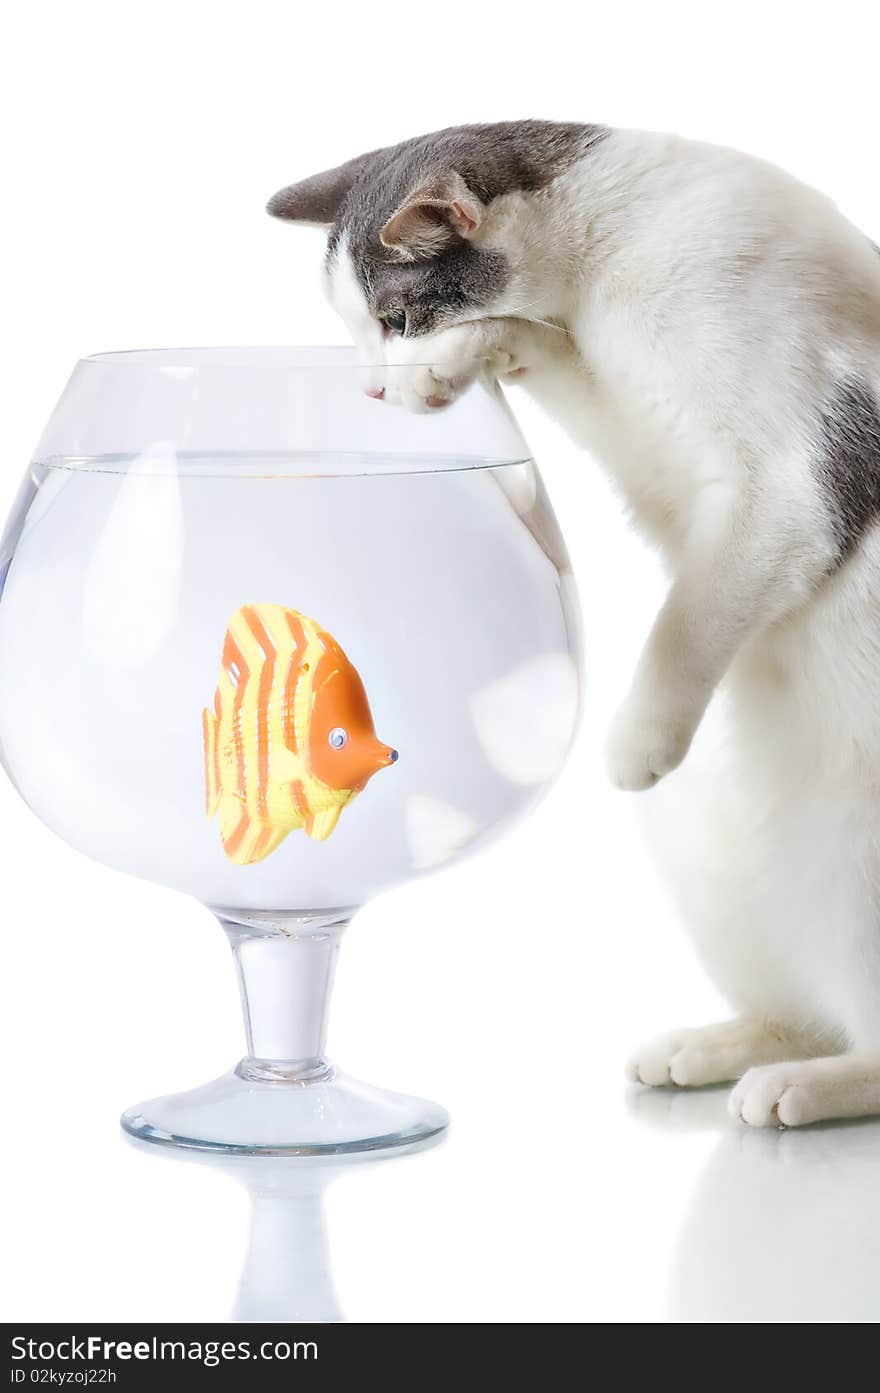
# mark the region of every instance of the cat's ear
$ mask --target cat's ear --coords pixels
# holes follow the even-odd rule
[[[484,210],[482,204],[457,173],[451,171],[428,180],[409,195],[382,228],[380,237],[383,244],[410,258],[430,257],[439,253],[454,242],[471,238],[480,226]]]
[[[325,171],[280,190],[272,197],[267,205],[267,212],[274,217],[301,223],[331,226],[336,220],[342,203],[364,166],[365,156],[360,156],[333,169]]]

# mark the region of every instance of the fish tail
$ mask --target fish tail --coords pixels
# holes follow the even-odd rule
[[[217,716],[205,707],[202,714],[205,767],[206,814],[209,818],[214,816],[219,805],[221,793],[220,787],[217,740]]]

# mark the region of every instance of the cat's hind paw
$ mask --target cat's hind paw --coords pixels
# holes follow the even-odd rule
[[[796,1126],[813,1119],[808,1116],[808,1100],[798,1079],[796,1067],[782,1064],[752,1068],[744,1076],[731,1093],[728,1106],[731,1116],[751,1126],[762,1127]]]
[[[778,1031],[761,1021],[746,1019],[735,1020],[699,1028],[683,1029],[666,1033],[647,1043],[629,1059],[626,1070],[628,1079],[653,1087],[699,1087],[737,1079],[754,1064],[784,1057],[792,1052],[792,1044]]]
[[[641,1083],[650,1087],[666,1087],[683,1082],[673,1075],[673,1065],[684,1048],[684,1041],[689,1031],[684,1031],[670,1032],[648,1041],[629,1057],[625,1066],[626,1077],[632,1082]]]
[[[729,1102],[729,1109],[733,1117],[755,1127],[796,1127],[828,1119],[867,1116],[880,1113],[880,1055],[841,1055],[812,1059],[778,1063],[750,1069],[733,1090]]]

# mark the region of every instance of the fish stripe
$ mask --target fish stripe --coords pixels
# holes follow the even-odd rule
[[[232,733],[235,753],[237,789],[243,798],[246,794],[247,782],[247,765],[243,737],[241,712],[250,671],[243,654],[232,634],[231,627],[227,632],[223,655],[223,665],[230,684],[234,690],[234,698],[232,716]]]
[[[206,812],[209,817],[213,815],[220,790],[219,780],[217,776],[217,730],[215,718],[209,710],[204,709],[202,715],[203,736],[205,763],[205,790]]]
[[[306,639],[306,645],[299,664],[300,675],[295,688],[294,713],[297,747],[304,765],[308,765],[309,732],[314,696],[314,681],[318,664],[323,650],[317,638],[317,629],[314,622],[303,618],[303,626]]]
[[[247,860],[252,863],[261,860],[267,852],[269,848],[269,844],[273,837],[273,830],[270,826],[266,826],[261,830],[249,851]]]
[[[220,723],[221,707],[219,689],[215,695],[215,715],[213,747],[213,767],[216,795],[219,799],[222,788],[220,754],[220,745],[221,727]]]
[[[202,714],[202,723],[204,756],[205,800],[206,814],[210,817],[213,811],[213,799],[212,795],[213,789],[216,785],[212,784],[212,776],[214,763],[213,756],[213,743],[210,724],[212,715],[204,708]]]
[[[250,630],[263,653],[263,661],[260,672],[256,714],[257,746],[257,811],[261,817],[268,817],[268,793],[270,750],[269,735],[269,706],[274,677],[277,652],[275,645],[266,627],[252,606],[245,606],[242,612]]]
[[[285,617],[294,648],[290,661],[285,685],[283,713],[285,743],[292,752],[298,753],[298,746],[295,718],[295,699],[297,687],[303,670],[303,661],[307,647],[307,642],[302,624],[296,615],[287,609]]]
[[[239,791],[252,819],[258,821],[263,820],[258,805],[259,780],[258,713],[261,676],[266,659],[248,623],[244,606],[234,615],[229,628],[246,665],[248,675],[243,687],[236,725],[245,753],[245,780]]]
[[[295,809],[298,816],[304,823],[310,815],[310,808],[305,793],[303,783],[299,780],[293,780],[290,786],[291,798]]]
[[[239,821],[231,836],[224,843],[224,850],[229,857],[234,859],[237,852],[251,826],[251,821],[247,809],[243,807]]]

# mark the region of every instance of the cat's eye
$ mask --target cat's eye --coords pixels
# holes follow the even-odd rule
[[[342,728],[337,727],[330,731],[328,739],[331,746],[335,749],[341,749],[346,745],[348,738],[347,732]]]
[[[405,312],[401,311],[397,311],[382,316],[381,321],[386,331],[401,336],[405,334],[407,326],[407,318]]]

